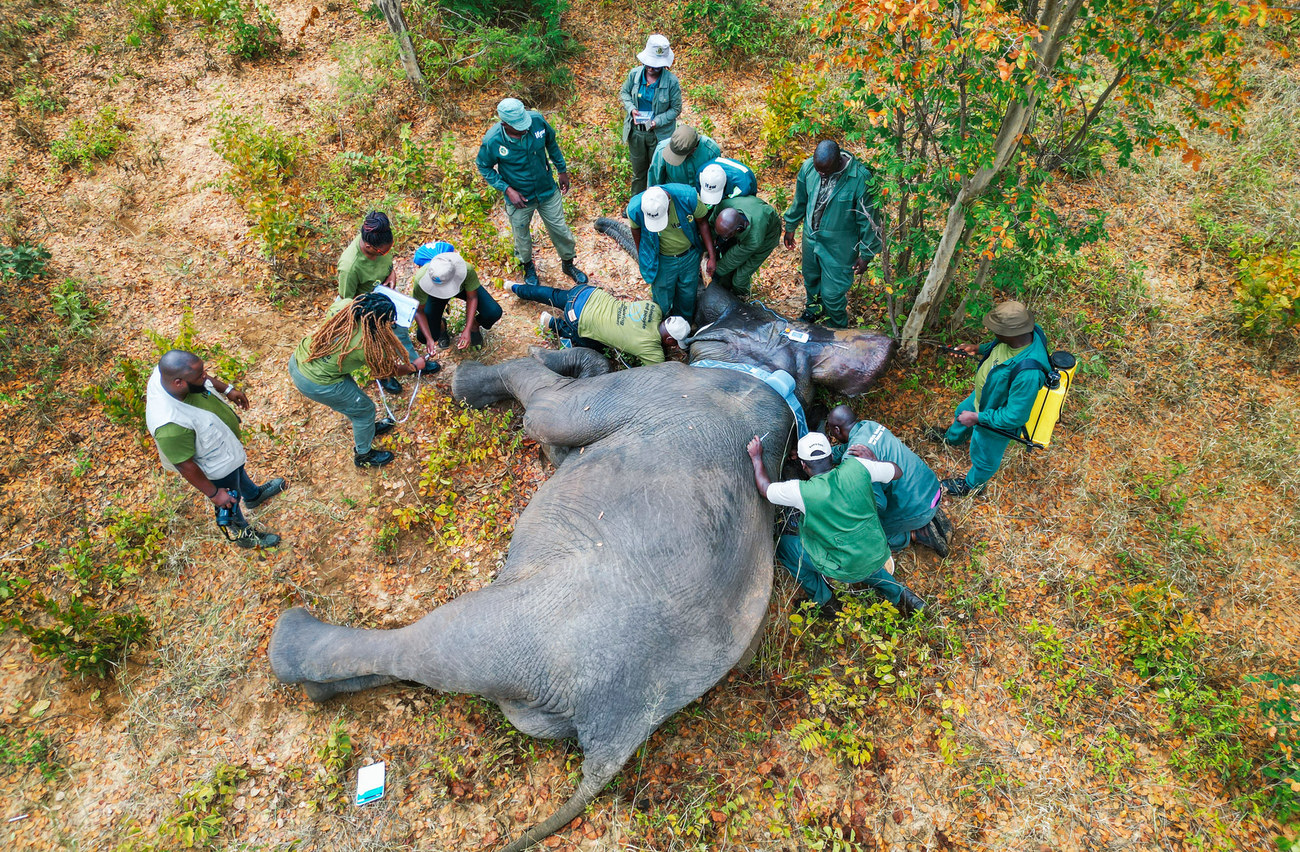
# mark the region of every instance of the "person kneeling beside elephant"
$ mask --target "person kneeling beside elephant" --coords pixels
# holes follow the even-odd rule
[[[828,414],[826,422],[827,435],[839,442],[832,449],[832,458],[838,464],[853,446],[865,448],[871,454],[865,457],[896,464],[903,474],[891,482],[873,484],[879,519],[892,551],[899,551],[914,543],[928,547],[943,557],[948,556],[952,526],[940,507],[942,492],[937,475],[921,458],[881,424],[870,420],[855,421],[852,409],[847,405],[839,405]]]
[[[759,492],[772,503],[804,512],[798,535],[782,534],[775,556],[826,616],[835,616],[840,607],[828,580],[835,580],[853,586],[861,584],[895,605],[905,618],[923,610],[926,603],[892,577],[893,559],[876,511],[873,484],[897,480],[903,473],[893,462],[872,461],[856,454],[836,467],[826,435],[811,431],[798,441],[798,455],[808,481],[790,480],[772,484],[763,466],[761,439],[756,436],[747,446]]]
[[[588,285],[565,289],[514,283],[510,290],[521,299],[548,304],[563,311],[558,317],[543,311],[539,323],[543,331],[553,331],[567,344],[597,349],[603,345],[639,359],[643,365],[663,363],[666,351],[685,350],[685,341],[690,333],[690,324],[681,317],[673,316],[663,321],[660,307],[652,300],[624,301],[593,285]]]
[[[446,350],[451,344],[444,317],[446,307],[453,298],[465,302],[466,322],[457,342],[457,349],[483,346],[483,332],[493,327],[503,314],[502,309],[485,286],[481,283],[474,266],[470,264],[448,243],[440,241],[423,245],[416,250],[412,259],[418,270],[412,294],[420,305],[416,313],[417,337],[421,342],[431,343]]]

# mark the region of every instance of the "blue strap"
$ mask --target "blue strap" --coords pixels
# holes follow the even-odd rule
[[[769,385],[787,402],[795,418],[799,439],[809,433],[805,415],[801,404],[794,392],[795,382],[793,378],[787,371],[779,370],[773,373],[755,365],[734,363],[706,359],[690,363],[694,367],[728,369],[749,374]]]

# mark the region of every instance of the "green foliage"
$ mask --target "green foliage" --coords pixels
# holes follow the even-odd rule
[[[49,735],[3,723],[0,727],[0,777],[29,768],[36,768],[46,781],[54,780],[63,770],[58,761],[53,740]]]
[[[356,41],[340,41],[331,46],[330,54],[339,63],[339,75],[336,81],[337,97],[318,106],[320,116],[333,127],[341,146],[373,150],[380,144],[391,140],[399,125],[402,108],[399,85],[404,81],[395,43],[391,37],[380,36]]]
[[[1267,790],[1267,806],[1283,823],[1292,823],[1300,819],[1300,678],[1293,676],[1285,677],[1270,672],[1246,678],[1247,683],[1263,684],[1270,694],[1257,704],[1269,742],[1262,771],[1263,776],[1271,781]]]
[[[456,231],[460,234],[457,244],[461,251],[481,265],[504,266],[511,262],[513,249],[507,230],[500,229],[491,219],[497,203],[497,194],[485,188],[481,178],[473,167],[467,164],[463,165],[456,159],[456,142],[450,135],[444,141],[435,158],[435,168],[440,177],[431,194],[437,233]]]
[[[571,124],[558,115],[552,120],[571,174],[576,180],[598,192],[602,190],[611,191],[617,198],[631,182],[631,166],[627,146],[623,144],[621,136],[622,111],[611,105],[608,122],[598,125],[585,125]]]
[[[222,344],[206,344],[200,341],[191,306],[187,305],[183,308],[179,333],[172,338],[152,330],[145,331],[153,346],[152,357],[142,358],[124,357],[117,360],[112,374],[105,382],[92,386],[86,391],[87,395],[101,404],[112,422],[135,427],[142,434],[146,434],[145,411],[147,381],[158,359],[169,350],[178,349],[191,352],[204,360],[208,374],[219,376],[232,383],[237,383],[254,363],[255,358],[242,359],[226,350]]]
[[[733,65],[748,57],[780,55],[785,49],[794,30],[792,23],[778,15],[767,5],[751,0],[693,0],[682,7],[681,22],[683,31],[689,34],[703,34],[707,36],[709,48],[719,57],[727,60]]]
[[[764,145],[766,163],[774,168],[795,169],[811,154],[812,144],[819,138],[829,135],[837,135],[858,125],[858,120],[845,111],[835,112],[830,106],[831,101],[843,94],[833,90],[828,77],[818,72],[814,65],[784,65],[777,71],[765,95],[765,108],[760,133]]]
[[[418,214],[412,222],[403,222],[403,210],[412,196],[424,196],[434,178],[437,154],[432,147],[413,138],[410,125],[403,122],[398,131],[398,144],[394,150],[367,154],[355,151],[344,151],[334,157],[328,165],[325,174],[312,191],[311,198],[326,207],[331,217],[347,223],[346,227],[351,230],[366,211],[387,209],[394,225],[395,241],[400,243],[418,230]]]
[[[298,175],[305,153],[305,146],[299,138],[281,132],[259,117],[252,117],[235,113],[226,105],[217,112],[216,133],[212,142],[213,149],[230,166],[224,178],[224,188],[234,196],[253,222],[249,234],[260,241],[265,255],[275,270],[290,278],[302,276],[302,267],[309,257],[314,229],[307,216],[307,205]]]
[[[256,59],[270,55],[279,50],[280,29],[273,11],[263,0],[128,0],[134,26],[125,43],[131,47],[141,47],[146,37],[157,36],[169,20],[182,19],[198,20],[217,38],[231,56],[241,59]]]
[[[1300,244],[1288,250],[1254,255],[1239,251],[1238,271],[1239,281],[1235,296],[1235,304],[1241,329],[1247,334],[1260,337],[1300,328]]]
[[[533,103],[572,86],[572,73],[565,63],[581,49],[577,42],[563,29],[561,18],[567,7],[567,0],[519,0],[497,3],[462,0],[441,3],[419,0],[408,5],[406,13],[422,68],[431,83],[451,80],[462,84],[480,86],[493,82],[509,82],[511,91]]]
[[[117,111],[111,107],[103,107],[89,123],[79,118],[74,120],[61,137],[50,143],[50,150],[55,162],[62,167],[77,166],[87,175],[93,173],[95,162],[109,158],[120,148],[127,138],[125,121],[119,118]]]
[[[1170,714],[1167,729],[1177,737],[1170,754],[1170,763],[1191,777],[1212,773],[1227,781],[1244,779],[1249,770],[1241,735],[1240,689],[1218,687],[1211,682],[1204,649],[1205,638],[1192,615],[1179,607],[1179,599],[1171,587],[1139,584],[1126,591],[1129,612],[1120,623],[1122,648],[1140,674],[1156,688],[1156,696]]]
[[[27,638],[36,654],[46,659],[58,660],[69,674],[107,678],[122,662],[129,653],[147,639],[150,631],[149,621],[137,613],[110,613],[95,605],[73,598],[62,604],[37,592],[30,592],[31,601],[43,611],[44,617],[9,616],[3,624]]]
[[[11,281],[21,282],[34,280],[46,272],[51,255],[47,249],[40,245],[21,244],[13,247],[0,246],[0,279],[7,283]]]
[[[68,101],[53,85],[46,76],[27,76],[13,91],[12,100],[20,109],[44,115],[61,112],[66,108]]]
[[[248,778],[247,769],[222,763],[215,768],[210,779],[199,783],[181,797],[178,812],[167,819],[159,828],[159,837],[184,849],[209,849],[225,827],[225,813],[234,801],[239,784]]]
[[[105,305],[88,297],[79,280],[68,277],[51,289],[51,306],[55,314],[66,322],[69,331],[77,335],[88,336],[93,332],[94,321],[104,312]]]
[[[336,718],[331,724],[326,740],[316,750],[316,754],[322,765],[318,778],[322,797],[321,804],[326,807],[336,807],[346,803],[347,796],[344,786],[344,774],[352,759],[353,745],[342,718]]]

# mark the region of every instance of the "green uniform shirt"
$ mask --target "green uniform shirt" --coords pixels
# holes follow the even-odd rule
[[[194,431],[175,423],[168,423],[159,427],[154,434],[155,441],[162,455],[174,466],[194,458],[196,450],[196,436]],[[235,435],[242,440],[239,418],[229,405],[210,393],[205,391],[201,393],[190,393],[184,398],[184,403],[216,414]]]
[[[999,341],[992,349],[989,355],[980,365],[974,377],[974,403],[976,413],[980,410],[979,405],[980,397],[989,374],[994,367],[1024,352],[1031,344],[1014,349],[1005,343]]]
[[[479,288],[481,283],[474,266],[466,263],[467,270],[466,277],[461,288],[461,292],[468,294],[470,292]],[[422,307],[428,300],[429,294],[422,289],[417,283],[413,290],[412,295]],[[419,277],[417,274],[417,282]]]
[[[296,347],[294,354],[299,370],[302,376],[319,385],[330,385],[339,382],[344,377],[366,366],[362,344],[363,328],[359,325],[343,349],[345,353],[340,366],[338,349],[312,361],[308,361],[314,334],[308,334]],[[327,320],[339,311],[352,303],[337,299],[325,315]]]
[[[587,299],[578,318],[578,335],[598,341],[637,358],[646,365],[664,362],[662,342],[658,329],[662,319],[661,309],[651,300],[629,302],[621,300],[602,290],[596,289]]]
[[[375,286],[384,282],[392,270],[393,262],[392,251],[373,260],[367,258],[361,250],[361,238],[359,234],[343,252],[338,261],[338,291],[341,298],[349,299],[371,292]]]
[[[558,189],[551,171],[548,155],[560,173],[567,173],[567,165],[560,149],[554,129],[538,112],[530,111],[532,126],[518,139],[512,139],[506,133],[500,121],[485,134],[476,157],[478,171],[490,185],[504,194],[508,187],[512,187],[523,195],[530,203],[548,197]]]
[[[738,234],[733,244],[726,249],[719,261],[714,276],[722,276],[732,273],[747,260],[764,249],[775,246],[779,239],[783,222],[773,207],[755,196],[739,196],[721,201],[713,213],[714,220],[721,210],[729,208],[735,209],[745,215],[750,225]]]
[[[694,244],[684,231],[678,217],[676,206],[670,199],[668,219],[668,226],[658,234],[660,245],[660,255],[673,257],[684,253],[692,248]],[[698,220],[708,215],[709,206],[698,201],[692,215]],[[630,227],[637,230],[639,226],[633,220]],[[695,222],[691,222],[689,227],[696,227]]]
[[[800,526],[799,538],[818,572],[828,577],[848,583],[860,582],[882,567],[890,557],[890,549],[877,515],[871,472],[857,460],[848,460],[831,471],[800,483],[800,495],[805,505],[805,514]]]
[[[805,238],[813,241],[819,250],[838,263],[849,265],[859,256],[873,257],[881,245],[875,224],[879,219],[872,190],[874,179],[869,169],[853,158],[837,180],[836,185],[816,231],[811,230],[814,203],[821,184],[821,177],[814,167],[811,156],[801,166],[796,178],[794,199],[784,215],[785,230],[793,232],[803,225]]]
[[[1034,361],[1045,369],[1049,363],[1045,337],[1040,327],[1035,326],[1033,340],[1026,346],[1012,350],[1008,347],[1009,356],[1000,363],[983,370],[995,358],[993,351],[1004,345],[999,341],[986,342],[980,346],[980,355],[990,355],[977,373],[986,372],[974,395],[980,424],[1014,432],[1027,422],[1044,380],[1043,371],[1038,369],[1019,370],[1019,366],[1027,361]]]
[[[932,506],[939,487],[939,479],[926,462],[881,424],[867,419],[856,423],[850,431],[847,442],[832,448],[832,456],[837,463],[844,458],[849,447],[855,445],[869,447],[879,460],[897,464],[901,471],[900,478],[884,483],[872,483],[882,527],[889,528],[892,521],[910,518],[925,512]]]
[[[648,186],[656,186],[671,183],[679,183],[698,189],[698,175],[700,170],[711,161],[721,156],[720,146],[707,135],[699,134],[698,144],[695,150],[679,165],[671,165],[663,156],[672,140],[666,138],[659,142],[653,155],[647,174]]]

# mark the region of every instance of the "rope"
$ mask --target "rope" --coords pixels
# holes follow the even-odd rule
[[[398,424],[404,424],[409,420],[420,385],[420,379],[424,371],[420,370],[415,373],[415,384],[412,390],[405,416],[398,420],[390,408],[387,401],[387,396],[379,380],[375,378],[375,384],[379,391],[382,405],[387,416]]]

